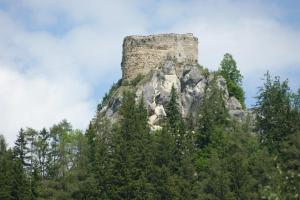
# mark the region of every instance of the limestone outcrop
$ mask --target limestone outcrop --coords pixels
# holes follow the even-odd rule
[[[137,100],[143,96],[149,117],[149,123],[152,129],[160,128],[160,121],[166,114],[165,108],[170,96],[170,92],[173,85],[177,89],[177,93],[179,97],[179,104],[183,118],[193,114],[202,103],[205,96],[205,91],[213,79],[216,81],[219,88],[224,91],[224,99],[231,115],[239,120],[243,120],[246,114],[238,100],[234,97],[229,97],[226,82],[223,77],[210,73],[197,63],[198,45],[198,39],[191,34],[161,34],[163,35],[139,36],[129,36],[124,39],[123,49],[122,68],[123,72],[122,81],[119,86],[110,95],[108,103],[102,107],[100,113],[113,121],[118,120],[118,108],[121,104],[123,91],[127,89],[131,89],[135,91]]]

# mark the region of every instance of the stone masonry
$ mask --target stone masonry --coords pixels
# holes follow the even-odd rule
[[[186,34],[170,34],[162,34],[146,36],[129,36],[125,37],[123,44],[122,69],[122,80],[131,80],[135,78],[138,74],[147,75],[150,71],[160,67],[160,64],[164,62],[168,57],[174,58],[180,63],[186,63],[193,64],[197,63],[198,51],[198,39],[190,33]]]

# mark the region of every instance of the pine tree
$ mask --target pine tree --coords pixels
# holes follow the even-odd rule
[[[280,145],[293,131],[293,124],[291,108],[290,90],[287,81],[281,82],[279,77],[277,77],[273,80],[268,72],[265,76],[266,78],[264,85],[260,90],[257,98],[256,109],[256,126],[260,137],[260,141],[263,145],[267,145],[271,152],[278,152],[280,149]]]
[[[124,95],[122,104],[120,108],[120,125],[117,129],[113,139],[112,171],[111,199],[151,199],[153,191],[153,187],[149,180],[149,168],[148,163],[151,164],[151,154],[149,153],[149,128],[147,124],[147,114],[144,113],[145,111],[142,101],[136,106],[134,94],[131,92],[125,92]]]
[[[19,158],[15,158],[15,159],[13,163],[13,167],[12,188],[12,193],[11,193],[14,199],[19,200],[29,200],[30,198],[30,186],[28,177],[23,167],[22,160]]]
[[[91,123],[90,123],[89,127],[86,132],[87,142],[88,140],[88,161],[90,166],[94,165],[95,159],[96,140],[96,136],[95,129]]]
[[[5,140],[4,136],[0,134],[0,153],[2,154],[3,152],[3,155],[5,151],[6,152],[7,145]]]
[[[298,132],[289,136],[287,141],[284,142],[281,146],[281,163],[280,167],[282,171],[282,177],[283,175],[282,181],[283,185],[282,190],[282,194],[284,194],[286,198],[291,199],[295,198],[300,196],[299,188],[300,186],[300,135],[300,131],[298,131]]]
[[[224,92],[218,87],[216,80],[216,76],[210,83],[209,87],[206,90],[203,102],[198,113],[196,131],[197,132],[196,139],[196,144],[198,148],[203,148],[207,146],[212,140],[213,133],[215,129],[220,129],[218,128],[225,129],[229,124],[229,116],[228,111],[225,104],[224,96]]]
[[[194,153],[192,149],[194,144],[191,136],[192,132],[187,130],[186,125],[181,115],[178,100],[178,96],[175,88],[173,85],[170,95],[170,100],[167,105],[166,110],[167,115],[165,124],[162,131],[158,133],[158,138],[156,152],[157,150],[156,159],[157,169],[157,173],[162,175],[155,179],[158,183],[154,184],[159,186],[157,188],[160,198],[181,199],[196,199],[194,188],[195,184],[195,169],[193,163]],[[164,177],[164,179],[159,181],[160,177]]]
[[[112,135],[112,129],[111,124],[109,120],[105,118],[100,118],[95,121],[93,130],[97,133],[95,140],[95,153],[94,162],[90,170],[92,170],[88,180],[90,185],[92,189],[91,194],[100,198],[105,199],[109,198],[109,180],[112,176],[111,169],[111,159],[112,143],[111,139]]]
[[[39,171],[41,174],[42,178],[45,178],[48,172],[47,171],[48,164],[49,148],[49,138],[50,136],[48,131],[44,128],[38,133],[37,142],[36,140],[37,153],[37,157],[39,165]]]
[[[34,161],[32,169],[33,168],[30,179],[30,200],[37,200],[39,196],[39,191],[40,177],[38,164],[39,163],[35,162]]]
[[[17,159],[18,158],[22,165],[23,166],[25,167],[30,165],[30,163],[28,163],[29,155],[28,156],[29,150],[27,143],[26,135],[23,129],[21,128],[17,137],[17,139],[15,143],[14,151],[14,155]]]
[[[202,165],[202,169],[200,172],[201,187],[200,198],[203,199],[234,199],[233,193],[231,192],[230,187],[230,175],[229,173],[224,166],[226,164],[224,159],[220,158],[220,157],[219,153],[213,150],[214,151],[210,152],[209,158],[205,161],[205,165]]]
[[[13,198],[11,194],[12,188],[12,175],[13,177],[12,166],[13,162],[12,161],[12,154],[10,150],[7,150],[6,143],[4,138],[3,135],[0,135],[0,199],[7,200],[12,200]]]
[[[172,199],[173,195],[176,190],[170,183],[171,177],[174,173],[174,165],[178,163],[174,163],[174,156],[176,149],[175,138],[167,128],[168,127],[163,127],[162,130],[155,132],[155,144],[153,152],[154,154],[154,171],[152,177],[152,181],[155,187],[156,195],[156,199]]]
[[[230,96],[235,96],[239,101],[244,108],[245,106],[245,102],[244,92],[241,86],[243,77],[237,67],[236,62],[233,58],[231,54],[227,53],[224,56],[223,60],[221,62],[221,67],[219,70],[220,74],[224,77],[227,83],[227,85],[228,91]]]
[[[179,107],[178,98],[177,91],[176,93],[176,89],[173,84],[171,90],[170,95],[170,99],[166,107],[166,112],[168,125],[174,130],[178,127],[181,119],[181,115]]]

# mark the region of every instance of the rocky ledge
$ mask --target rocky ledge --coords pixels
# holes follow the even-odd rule
[[[205,96],[205,91],[213,79],[216,80],[218,86],[223,92],[224,96],[224,100],[231,115],[238,120],[244,120],[246,114],[238,100],[234,97],[229,97],[226,82],[224,78],[209,72],[198,64],[194,54],[198,51],[194,44],[195,42],[198,46],[198,41],[194,36],[183,34],[184,35],[164,34],[166,35],[152,36],[126,37],[124,41],[123,47],[128,49],[123,51],[123,61],[122,65],[123,73],[122,81],[111,91],[106,102],[101,108],[100,115],[108,118],[113,121],[118,120],[118,109],[122,101],[122,97],[124,90],[129,89],[135,91],[137,100],[143,96],[149,117],[149,123],[152,129],[160,128],[160,121],[166,114],[165,109],[170,96],[171,89],[173,85],[176,89],[179,97],[179,103],[181,112],[183,117],[193,115],[202,102]],[[162,54],[160,47],[163,44],[168,44],[168,50]],[[141,66],[140,61],[143,65],[142,70],[135,70]],[[159,57],[154,56],[156,60],[151,56],[159,54],[163,55]],[[139,54],[133,49],[140,48]],[[151,46],[151,52],[147,55],[147,51]],[[188,52],[193,52],[192,55],[187,55]],[[187,49],[180,48],[185,45]],[[163,38],[169,42],[163,42]],[[129,58],[130,54],[133,57]],[[187,43],[183,44],[185,40]],[[133,70],[135,72],[130,74]]]

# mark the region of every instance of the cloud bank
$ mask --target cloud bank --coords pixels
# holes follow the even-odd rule
[[[2,0],[0,4],[0,94],[0,133],[4,134],[10,144],[15,140],[18,130],[22,127],[30,126],[34,128],[48,127],[62,119],[66,118],[77,128],[85,129],[94,113],[97,104],[113,82],[120,78],[121,74],[120,64],[123,38],[127,35],[138,34],[152,34],[166,32],[175,32],[182,33],[191,32],[199,38],[199,63],[213,70],[217,69],[224,53],[228,52],[233,54],[245,78],[244,83],[247,96],[247,102],[250,106],[254,101],[251,97],[255,96],[256,87],[260,85],[264,73],[268,70],[285,78],[289,78],[293,88],[299,87],[300,65],[300,30],[297,18],[293,17],[300,7],[287,1],[283,4],[276,1],[196,0],[184,1],[178,0],[166,1],[153,0],[139,1],[131,0],[127,1],[69,0]]]

